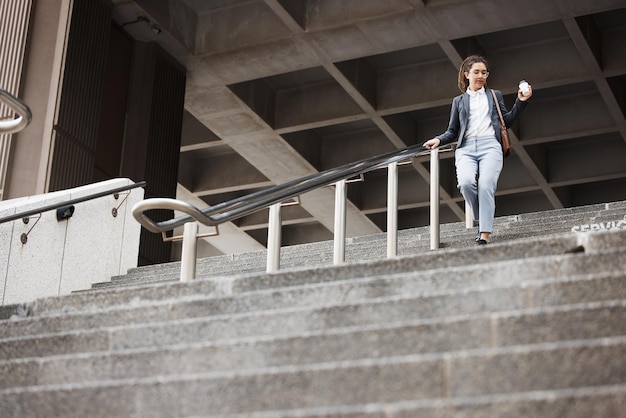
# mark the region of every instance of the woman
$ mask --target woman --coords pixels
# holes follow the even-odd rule
[[[499,117],[491,91],[486,86],[489,69],[486,59],[473,54],[464,60],[459,70],[458,85],[462,94],[453,99],[448,129],[442,134],[425,142],[423,146],[429,150],[458,140],[455,156],[455,161],[458,186],[465,200],[471,208],[474,220],[480,222],[476,242],[480,245],[489,244],[495,212],[495,192],[503,164]],[[524,96],[520,89],[515,103],[510,111],[506,110],[501,92],[494,89],[506,126],[510,126],[521,110],[526,106],[526,101],[533,95],[531,86]]]

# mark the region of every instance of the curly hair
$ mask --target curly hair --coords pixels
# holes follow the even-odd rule
[[[487,71],[489,71],[489,66],[487,61],[484,57],[477,55],[471,55],[466,58],[462,63],[459,70],[458,81],[458,86],[461,92],[463,93],[467,90],[468,86],[468,80],[465,76],[464,72],[469,72],[473,64],[478,63],[483,63],[487,67]]]

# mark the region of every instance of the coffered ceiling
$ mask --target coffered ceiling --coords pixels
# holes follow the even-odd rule
[[[179,196],[199,206],[212,205],[309,174],[380,153],[422,142],[446,130],[452,98],[459,93],[456,84],[458,66],[466,55],[480,53],[490,61],[489,86],[503,91],[508,107],[513,103],[520,78],[533,84],[534,96],[511,130],[514,154],[506,160],[497,193],[497,216],[626,199],[626,2],[622,0],[137,0],[114,0],[114,18],[119,24],[145,15],[153,25],[129,25],[123,29],[138,40],[158,43],[188,68],[183,136],[180,153]],[[332,239],[334,194],[330,187],[301,196],[301,205],[284,208],[283,241],[285,245]],[[386,172],[377,171],[348,186],[348,236],[356,236],[386,231]],[[399,228],[405,228],[429,224],[429,162],[420,157],[399,169]],[[260,248],[266,243],[267,211],[261,211],[229,225],[229,235],[208,239],[203,248],[206,253],[236,252]],[[456,187],[452,153],[441,155],[441,222],[464,220],[462,199]]]

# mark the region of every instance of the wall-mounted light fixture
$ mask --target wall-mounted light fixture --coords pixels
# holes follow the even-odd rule
[[[162,32],[161,28],[152,22],[145,16],[142,15],[138,16],[136,20],[130,21],[125,23],[121,25],[122,28],[128,25],[134,24],[136,23],[143,22],[147,24],[152,31],[153,32],[157,35],[158,35]]]
[[[58,222],[59,221],[64,220],[66,220],[72,217],[75,209],[76,208],[72,205],[68,206],[64,207],[58,208],[56,213]]]

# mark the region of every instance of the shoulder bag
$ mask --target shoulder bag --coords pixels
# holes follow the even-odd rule
[[[502,141],[502,145],[503,157],[507,157],[511,154],[511,150],[510,141],[508,135],[508,131],[503,118],[500,108],[498,100],[493,89],[491,89],[491,93],[492,93],[497,110],[499,115],[501,136]]]

